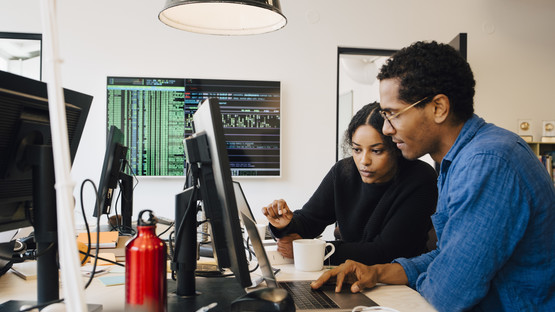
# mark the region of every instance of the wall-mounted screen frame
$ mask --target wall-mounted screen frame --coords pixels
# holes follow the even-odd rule
[[[140,176],[183,176],[185,169],[183,139],[193,133],[192,117],[200,102],[207,98],[215,98],[219,100],[232,175],[236,177],[281,177],[281,82],[275,81],[179,78],[117,77],[111,75],[107,80],[107,126],[115,126],[121,129],[124,134],[124,145],[129,147],[128,160],[133,172],[128,173]]]
[[[0,32],[0,70],[6,71],[18,75],[37,80],[42,80],[42,34],[34,33]]]

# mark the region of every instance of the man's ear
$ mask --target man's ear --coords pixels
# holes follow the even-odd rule
[[[450,103],[449,99],[446,95],[442,94],[439,94],[433,97],[432,103],[434,121],[439,124],[444,123],[448,118],[450,110]]]

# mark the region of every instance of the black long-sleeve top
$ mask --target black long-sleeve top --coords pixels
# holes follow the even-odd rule
[[[294,216],[288,226],[280,230],[270,225],[272,232],[278,238],[291,233],[297,233],[304,238],[314,238],[321,234],[327,226],[337,221],[342,240],[333,241],[337,251],[330,257],[331,264],[339,264],[349,259],[369,265],[379,263],[387,263],[398,257],[414,257],[426,251],[427,235],[432,226],[430,216],[434,213],[437,200],[437,174],[431,166],[419,160],[411,161],[401,158],[396,176],[391,181],[380,184],[368,184],[363,182],[351,156],[339,161],[332,167],[308,202],[299,210],[293,212]]]

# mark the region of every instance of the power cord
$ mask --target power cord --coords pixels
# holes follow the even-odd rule
[[[95,208],[98,213],[96,228],[97,235],[96,236],[96,244],[94,260],[93,264],[93,268],[89,279],[85,285],[86,290],[94,278],[98,259],[99,248],[100,242],[100,216],[101,214],[100,199],[97,188],[94,182],[90,179],[86,179],[82,182],[80,190],[81,208],[86,229],[87,233],[87,243],[88,241],[87,250],[86,254],[90,254],[91,248],[91,243],[89,226],[87,220],[84,208],[83,197],[83,192],[84,186],[88,181],[93,186],[94,192],[96,196]],[[84,264],[87,258],[86,256],[82,261],[81,264]]]
[[[352,309],[352,312],[362,312],[373,311],[392,312],[399,312],[398,310],[391,308],[379,306],[374,306],[370,307],[364,306],[357,306]]]

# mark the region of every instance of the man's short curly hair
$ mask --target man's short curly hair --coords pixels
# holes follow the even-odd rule
[[[419,41],[398,51],[383,65],[377,77],[380,81],[386,79],[398,79],[400,83],[399,99],[408,103],[413,103],[425,97],[432,97],[438,94],[444,94],[450,99],[451,111],[457,120],[466,121],[474,114],[473,99],[475,92],[475,81],[469,64],[454,48],[446,44],[441,44],[434,41],[430,42]],[[424,106],[424,102],[418,106]]]

